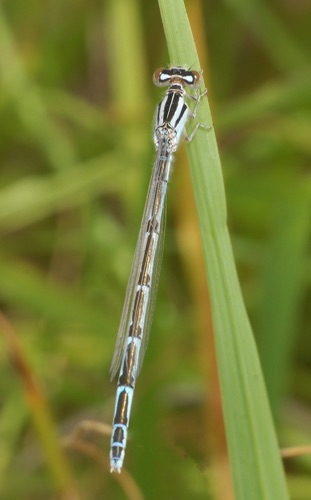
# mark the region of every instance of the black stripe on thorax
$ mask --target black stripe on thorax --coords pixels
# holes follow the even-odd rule
[[[167,101],[164,110],[163,117],[163,121],[169,123],[173,122],[173,126],[175,126],[174,119],[179,106],[180,106],[180,101],[184,103],[181,111],[176,122],[180,122],[179,121],[181,117],[184,113],[187,108],[186,103],[185,105],[183,96],[174,92],[169,92],[167,96]]]

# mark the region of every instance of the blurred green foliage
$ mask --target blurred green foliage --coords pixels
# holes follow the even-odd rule
[[[168,63],[163,32],[156,2],[131,0],[46,2],[9,0],[0,5],[0,152],[1,158],[0,195],[0,308],[15,330],[29,365],[40,383],[60,434],[65,437],[80,420],[93,418],[111,424],[115,385],[108,382],[108,373],[153,156],[151,119],[159,94],[150,80],[154,68]],[[209,55],[208,75],[209,91],[225,177],[230,229],[243,293],[254,329],[281,442],[288,446],[311,442],[311,415],[310,200],[311,105],[310,34],[311,10],[308,2],[256,2],[202,2],[205,39]],[[129,441],[126,463],[146,499],[207,498],[210,484],[200,469],[209,461],[202,443],[203,396],[195,332],[194,307],[174,234],[174,221],[170,205],[182,201],[174,199],[174,180],[178,175],[178,158],[169,193],[166,243],[154,323],[143,372],[136,390],[131,432],[135,446]],[[6,340],[1,337],[0,497],[8,500],[55,498],[55,481],[31,419],[31,413],[10,358]],[[73,478],[83,499],[130,498],[106,469],[89,456],[72,451],[67,456]],[[303,457],[289,462],[287,467],[291,496],[294,500],[308,500],[311,496],[311,457]],[[108,458],[109,436],[93,437]]]

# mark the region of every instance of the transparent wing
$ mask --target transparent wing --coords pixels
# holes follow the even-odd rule
[[[137,288],[140,269],[144,250],[143,243],[145,235],[146,226],[151,209],[155,192],[157,188],[157,184],[155,181],[158,174],[159,164],[158,158],[161,153],[158,149],[156,160],[154,164],[145,205],[140,229],[129,279],[119,328],[115,349],[110,369],[110,379],[112,380],[118,372],[127,343],[127,339],[130,316],[132,310],[135,293]],[[148,310],[150,309],[150,305],[148,305]]]
[[[148,343],[149,339],[152,322],[153,318],[157,295],[159,281],[161,265],[163,256],[165,229],[166,223],[166,211],[167,207],[166,198],[165,196],[164,204],[161,221],[160,222],[158,245],[156,250],[154,266],[153,273],[153,283],[150,290],[150,295],[146,313],[146,316],[144,332],[142,338],[142,342],[140,351],[139,355],[137,371],[137,377],[139,376],[142,366]]]
[[[120,367],[127,337],[127,330],[134,294],[136,289],[139,269],[138,263],[142,249],[142,238],[144,234],[143,229],[145,225],[143,219],[141,226],[135,251],[129,279],[127,287],[126,294],[119,327],[116,344],[110,368],[110,380],[112,380],[116,375]]]

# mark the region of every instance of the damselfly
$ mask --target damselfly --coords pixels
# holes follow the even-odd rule
[[[156,85],[169,87],[162,101],[157,108],[154,135],[154,142],[156,150],[156,158],[154,164],[137,244],[128,285],[114,354],[110,371],[111,379],[113,379],[121,366],[118,382],[110,452],[111,472],[120,472],[123,464],[132,402],[136,380],[140,372],[147,344],[155,302],[155,297],[158,281],[164,228],[163,217],[167,185],[170,175],[173,154],[177,148],[183,133],[185,134],[185,125],[189,117],[194,118],[201,98],[206,92],[200,94],[198,88],[201,81],[201,74],[196,71],[187,70],[181,67],[173,67],[168,69],[160,68],[154,73],[153,80]],[[192,99],[196,103],[192,112],[186,101]],[[186,138],[189,142],[200,125],[198,122],[191,135]],[[186,92],[186,87],[194,88],[194,96]]]

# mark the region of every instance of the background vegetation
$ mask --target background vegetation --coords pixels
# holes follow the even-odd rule
[[[207,301],[201,297],[200,245],[196,243],[195,222],[191,201],[192,191],[183,150],[179,151],[169,192],[166,241],[155,317],[144,367],[136,391],[126,463],[130,475],[110,476],[107,464],[110,436],[89,432],[73,440],[70,435],[77,424],[86,419],[111,424],[116,384],[109,384],[108,373],[154,153],[151,122],[159,91],[152,86],[151,75],[155,68],[169,63],[157,2],[131,0],[46,2],[9,0],[0,5],[0,165],[0,225],[1,233],[0,268],[1,332],[0,497],[7,499],[78,498],[149,498],[230,498],[230,484],[223,480],[226,467],[225,453],[212,346],[206,346],[206,330],[210,330]],[[311,9],[307,2],[253,2],[187,2],[207,82],[224,172],[231,235],[243,293],[255,333],[281,446],[305,445],[311,442],[311,416],[310,199],[311,103],[310,34]],[[311,456],[285,459],[291,499],[306,500],[311,497]]]

